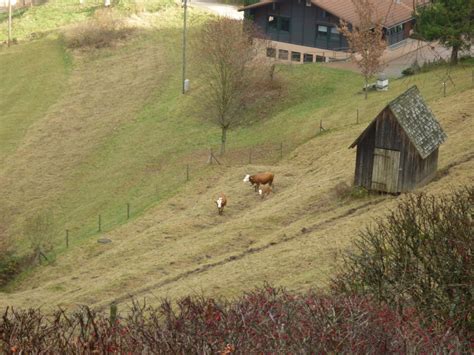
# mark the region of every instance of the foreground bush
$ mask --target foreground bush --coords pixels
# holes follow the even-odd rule
[[[469,346],[447,329],[435,330],[421,327],[415,312],[406,310],[403,315],[398,315],[384,306],[377,306],[364,297],[338,297],[320,296],[311,292],[297,296],[270,287],[266,287],[247,294],[232,302],[217,302],[209,298],[183,298],[173,308],[169,302],[164,302],[156,309],[135,304],[126,318],[110,319],[87,308],[72,314],[59,311],[53,316],[47,317],[39,310],[15,311],[6,309],[0,324],[0,351],[8,353],[52,353],[104,353],[108,352],[129,353],[179,353],[183,354],[200,353],[207,354],[254,353],[351,353],[422,352],[426,353],[461,352]]]
[[[474,330],[474,286],[474,253],[473,214],[474,190],[472,186],[448,195],[437,197],[421,194],[409,196],[403,203],[384,220],[379,220],[375,226],[365,230],[355,244],[355,252],[347,257],[342,273],[335,281],[335,287],[338,292],[369,294],[378,300],[402,310],[407,307],[414,307],[428,320],[452,325],[472,334]]]

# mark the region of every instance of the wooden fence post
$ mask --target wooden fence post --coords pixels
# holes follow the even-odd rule
[[[101,232],[101,216],[99,213],[98,218],[98,232]]]
[[[213,152],[211,147],[210,149],[210,153],[208,162],[210,163],[208,164],[212,164],[213,162]]]
[[[357,125],[359,122],[359,110],[357,107],[357,112],[356,121]]]
[[[115,323],[117,319],[117,312],[118,308],[116,302],[115,304],[115,301],[110,304],[110,321],[111,325],[115,324]]]
[[[130,217],[130,203],[127,203],[127,221]]]
[[[70,230],[66,229],[66,248],[70,247],[69,246],[69,231]]]

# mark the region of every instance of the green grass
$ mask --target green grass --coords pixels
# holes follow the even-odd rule
[[[41,36],[44,32],[54,31],[61,27],[72,23],[76,23],[84,20],[90,17],[98,7],[98,3],[81,7],[78,1],[68,0],[55,0],[42,5],[15,10],[13,16],[12,33],[12,37],[21,40],[33,38]],[[3,12],[0,16],[0,42],[7,40],[7,14]]]
[[[5,136],[14,143],[4,143],[3,154],[9,154],[22,140],[30,124],[42,116],[46,116],[42,123],[29,133],[38,146],[25,148],[28,154],[11,163],[13,173],[9,173],[35,202],[24,205],[24,217],[48,210],[55,216],[56,244],[61,245],[65,229],[69,229],[74,242],[98,232],[98,215],[102,219],[102,231],[108,231],[126,222],[126,204],[130,203],[133,217],[139,216],[143,211],[178,192],[185,183],[186,165],[191,164],[191,179],[199,177],[205,164],[205,151],[211,146],[218,147],[220,130],[209,121],[203,121],[195,95],[202,88],[198,65],[191,63],[190,73],[195,90],[184,96],[180,94],[180,55],[181,25],[180,10],[169,8],[155,20],[156,31],[145,31],[119,48],[93,52],[79,56],[67,88],[64,82],[72,59],[60,48],[60,42],[48,39],[14,48],[18,58],[13,58],[10,52],[4,51],[1,68],[9,68],[10,81],[2,81],[6,89],[13,80],[17,89],[9,94],[21,101],[6,100],[2,109],[16,113],[5,116]],[[405,80],[392,81],[391,91],[384,93],[372,93],[366,102],[359,90],[361,81],[358,74],[317,65],[291,66],[281,65],[276,75],[283,85],[282,94],[269,105],[259,105],[246,112],[246,123],[230,131],[228,147],[231,164],[240,163],[246,159],[231,153],[266,144],[285,144],[286,151],[315,136],[319,131],[320,119],[325,128],[332,130],[355,123],[356,109],[359,109],[360,121],[369,121],[386,102],[412,84]],[[429,98],[440,95],[434,74],[424,74],[412,79]],[[55,76],[44,70],[40,70],[49,80],[32,74],[39,68],[24,62],[39,50],[47,52],[39,57],[60,73]],[[199,12],[191,18],[190,38],[194,38],[204,17]],[[15,81],[18,75],[25,78],[31,76],[40,83],[49,83],[41,90],[35,90],[29,81]],[[18,208],[19,193],[10,191],[12,209]],[[22,219],[17,217],[13,229],[16,235],[21,235]],[[55,180],[41,179],[41,172],[49,171]],[[462,80],[453,90],[462,91],[466,85]],[[25,173],[18,166],[22,160],[29,167]],[[458,71],[452,74],[460,80],[463,72]],[[18,91],[30,93],[33,97],[18,95]],[[42,136],[47,129],[48,140],[44,141]],[[62,154],[70,149],[73,157]],[[52,103],[57,105],[46,114]],[[194,158],[199,153],[199,162]]]
[[[42,5],[17,9],[13,13],[12,37],[18,40],[24,40],[37,38],[42,36],[46,33],[57,30],[62,27],[67,25],[81,22],[93,16],[96,10],[102,7],[103,1],[95,0],[85,0],[84,5],[80,5],[78,0],[50,0]],[[158,11],[173,4],[173,0],[145,0],[141,1],[127,0],[118,0],[114,2],[114,8],[126,14],[128,13],[144,11]],[[0,15],[0,43],[7,39],[7,26],[8,14],[3,11]]]
[[[47,39],[22,47],[13,47],[9,50],[0,50],[0,83],[1,91],[0,100],[1,114],[0,137],[0,164],[4,158],[15,150],[32,124],[45,115],[46,111],[57,101],[67,84],[68,73],[72,65],[70,57],[55,39]]]
[[[220,129],[202,116],[195,94],[204,87],[196,62],[189,67],[192,89],[185,97],[181,93],[181,8],[166,7],[153,17],[146,19],[151,27],[142,28],[130,39],[114,48],[93,51],[65,52],[57,35],[0,50],[0,136],[0,155],[4,163],[0,166],[0,195],[5,205],[1,212],[9,215],[9,233],[24,251],[28,246],[22,237],[24,218],[47,211],[54,215],[54,248],[50,255],[53,261],[61,265],[63,255],[75,261],[74,247],[88,255],[77,262],[91,261],[98,252],[90,243],[98,235],[98,214],[102,216],[102,232],[112,235],[118,226],[126,224],[126,204],[130,202],[132,215],[123,238],[133,239],[152,225],[165,224],[186,207],[186,195],[193,201],[204,186],[211,186],[220,176],[221,172],[205,164],[208,149],[219,145]],[[228,153],[225,163],[236,167],[246,160],[248,148],[284,142],[286,158],[290,157],[290,150],[314,137],[338,145],[342,144],[336,137],[351,137],[364,128],[385,104],[415,83],[429,102],[435,102],[443,96],[440,80],[446,70],[442,68],[405,79],[392,80],[389,92],[371,93],[366,101],[361,92],[362,80],[358,74],[316,64],[312,65],[280,65],[276,75],[283,87],[281,95],[269,104],[259,105],[246,112],[245,123],[229,132]],[[468,68],[460,67],[451,72],[456,87],[448,86],[448,95],[454,96],[471,88],[470,63]],[[274,216],[266,216],[252,227],[258,233],[259,222],[271,229],[280,219],[286,202],[282,201]],[[207,15],[191,10],[189,38],[195,38],[200,25]],[[324,161],[316,167],[323,171],[328,147],[315,145],[310,155]],[[142,217],[168,203],[173,210],[168,214],[165,208],[148,221]],[[182,224],[202,223],[193,216],[179,220],[180,225],[169,227],[180,230]],[[71,15],[69,22],[84,19],[91,14],[78,12]],[[64,244],[65,229],[69,229],[71,249],[66,251]],[[310,163],[292,155],[295,164],[307,169]],[[182,235],[193,239],[196,228],[187,230],[183,228]],[[35,276],[36,269],[20,278],[20,283]],[[186,164],[191,167],[191,183],[186,183]],[[217,255],[223,246],[214,240],[213,252]],[[320,119],[329,131],[319,135]],[[173,208],[173,196],[182,201]],[[355,126],[357,108],[361,123]],[[326,176],[314,175],[315,179],[328,180]],[[168,231],[160,231],[146,237],[154,237]],[[45,25],[31,27],[46,29],[49,25]],[[199,244],[199,250],[205,252],[205,246]],[[199,192],[189,191],[191,185]],[[144,252],[136,246],[136,253]]]

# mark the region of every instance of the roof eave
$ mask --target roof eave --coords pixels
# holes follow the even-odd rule
[[[366,128],[359,136],[348,148],[349,149],[351,149],[358,145],[359,143],[365,136],[371,128],[374,123],[375,125],[375,122],[379,116],[378,114],[370,123]],[[385,108],[384,109],[385,111]]]
[[[277,2],[277,0],[274,0],[270,1],[260,1],[260,2],[245,6],[237,9],[237,11],[245,11],[245,10],[257,8],[272,4]]]

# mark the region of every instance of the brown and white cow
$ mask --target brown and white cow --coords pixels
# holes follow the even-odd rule
[[[250,182],[252,186],[256,187],[255,188],[256,193],[261,185],[264,185],[269,184],[267,185],[272,186],[274,177],[274,174],[270,172],[265,172],[263,173],[259,173],[254,175],[250,175],[248,174],[244,177],[243,181],[246,182]]]
[[[259,188],[258,192],[261,197],[261,199],[263,199],[269,195],[273,190],[271,186],[267,185],[263,185]]]
[[[220,193],[219,197],[217,198],[215,202],[218,210],[219,215],[222,215],[223,213],[224,207],[225,207],[227,203],[227,199],[224,193]]]

